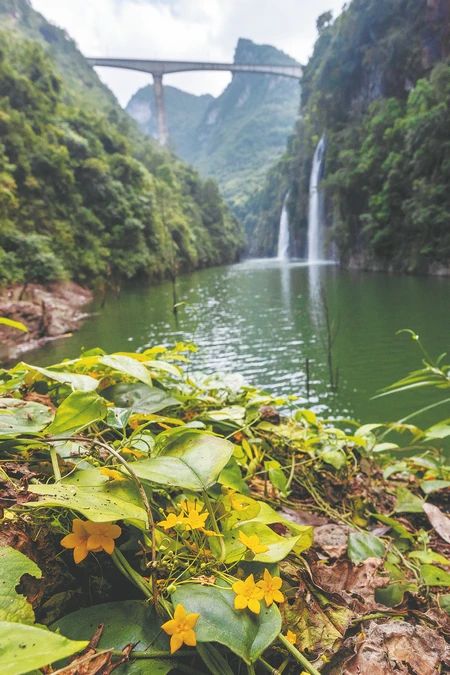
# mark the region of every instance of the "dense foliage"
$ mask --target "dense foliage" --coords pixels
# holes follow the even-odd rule
[[[84,95],[71,86],[72,78],[57,72],[56,66],[37,43],[24,40],[22,34],[13,30],[0,36],[0,285],[29,281],[46,282],[63,278],[70,278],[91,284],[98,280],[161,276],[181,270],[236,260],[243,243],[241,230],[224,206],[214,182],[201,180],[195,172],[141,136],[111,97],[106,95],[92,70],[78,53],[77,67],[83,66],[97,82]],[[36,16],[24,1],[18,8],[29,8],[27,15]],[[45,24],[53,36],[53,27]]]
[[[0,558],[2,569],[0,615],[0,671],[5,675],[20,675],[75,654],[68,672],[106,673],[118,662],[123,673],[209,672],[213,675],[264,672],[276,668],[286,673],[370,673],[376,663],[387,673],[405,671],[419,675],[434,675],[450,657],[443,635],[449,637],[450,521],[440,508],[450,487],[450,469],[441,450],[450,431],[447,421],[423,431],[413,424],[366,425],[349,432],[318,419],[311,411],[295,408],[294,398],[277,399],[244,384],[238,375],[191,375],[182,368],[189,345],[179,345],[174,349],[152,348],[140,353],[107,354],[96,348],[78,358],[45,368],[20,363],[0,373]],[[419,385],[448,388],[448,366],[426,359],[423,368],[396,385],[397,390]],[[391,435],[402,431],[401,447]]]
[[[169,126],[178,126],[171,139],[172,147],[182,158],[191,163],[204,175],[211,176],[218,180],[221,190],[233,212],[249,231],[252,227],[253,209],[252,197],[260,188],[268,169],[282,153],[288,136],[292,130],[298,110],[300,94],[299,84],[296,80],[268,75],[248,75],[234,74],[231,82],[221,95],[209,101],[202,97],[190,96],[182,92],[167,91],[166,104]],[[238,63],[298,65],[295,60],[270,45],[258,45],[247,39],[239,39],[233,60]],[[154,117],[145,117],[144,104],[149,109],[153,109],[152,90],[148,87],[137,92],[126,108],[149,134],[155,132]],[[184,120],[179,120],[182,111]]]
[[[432,270],[434,263],[447,267],[450,253],[448,229],[450,206],[448,191],[450,165],[448,161],[450,104],[449,84],[450,70],[446,60],[449,52],[450,11],[446,0],[430,3],[425,0],[371,1],[353,0],[335,21],[327,14],[318,20],[319,35],[313,55],[306,67],[302,84],[302,115],[283,161],[272,170],[272,176],[290,191],[290,214],[297,255],[305,253],[308,204],[309,177],[314,149],[321,135],[325,133],[327,141],[326,176],[323,186],[326,194],[329,235],[337,244],[341,259],[347,263],[412,271]],[[267,234],[280,212],[279,198],[272,208],[265,194],[261,214],[263,219],[261,245],[269,238]]]

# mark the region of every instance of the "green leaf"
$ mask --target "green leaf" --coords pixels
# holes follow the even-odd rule
[[[140,498],[136,488],[130,481],[124,482],[110,481],[95,469],[89,469],[76,472],[69,477],[56,484],[34,484],[29,486],[29,491],[42,497],[38,502],[27,502],[24,508],[57,507],[67,508],[75,510],[94,522],[107,522],[121,520],[125,520],[132,523],[141,529],[147,527],[147,515],[140,502]]]
[[[7,317],[0,317],[0,325],[5,325],[5,326],[13,328],[23,332],[28,332],[28,327],[24,324],[21,322],[6,318]]]
[[[210,643],[197,643],[196,650],[200,657],[207,667],[210,674],[213,675],[234,675],[227,661],[217,647],[215,647]]]
[[[287,478],[278,461],[274,460],[264,461],[264,468],[268,473],[269,479],[273,486],[281,492],[286,497],[287,483]]]
[[[52,632],[44,628],[0,620],[0,671],[2,675],[22,675],[36,669],[41,668],[54,662],[72,655],[87,647],[89,641],[72,641],[61,635]]]
[[[133,470],[140,479],[172,487],[178,487],[195,491],[202,491],[214,484],[231,457],[234,449],[233,444],[222,438],[208,434],[200,430],[185,428],[172,430],[169,434],[162,433],[158,436],[156,452],[158,456],[142,460],[133,463]]]
[[[99,381],[91,376],[68,372],[63,372],[44,368],[24,363],[22,363],[23,366],[32,371],[36,371],[48,379],[64,384],[70,385],[74,391],[93,391],[99,386]]]
[[[229,461],[220,474],[217,481],[222,485],[243,494],[249,494],[249,489],[247,484],[243,478],[238,464],[235,458],[231,457]]]
[[[242,531],[246,536],[257,535],[261,544],[267,547],[267,551],[255,555],[252,559],[257,562],[270,563],[278,562],[284,559],[294,548],[298,542],[301,535],[290,537],[284,537],[279,535],[266,525],[254,522],[256,523],[250,523],[226,533],[223,540],[225,545],[226,552],[225,563],[232,563],[241,560],[248,550],[239,538],[239,531]],[[211,545],[216,547],[217,543],[211,540]]]
[[[23,554],[9,546],[0,547],[0,567],[1,571],[0,584],[0,621],[17,622],[30,624],[34,623],[34,613],[31,605],[24,596],[18,594],[15,589],[24,574],[28,574],[38,578],[42,577],[41,571],[37,565]]]
[[[450,614],[450,594],[444,594],[439,597],[439,604],[442,610],[446,612],[449,616]]]
[[[156,651],[169,651],[169,642],[167,636],[161,629],[161,624],[164,620],[160,618],[153,607],[143,600],[131,600],[106,603],[78,610],[60,619],[52,625],[52,629],[58,629],[65,635],[74,640],[90,639],[99,625],[103,624],[104,628],[98,645],[99,649],[115,649],[120,650],[128,644],[135,645],[133,651],[146,652],[149,656]],[[165,675],[176,666],[176,662],[172,659],[149,658],[136,660],[122,666],[117,671],[118,675],[149,675]]]
[[[439,586],[450,587],[450,573],[439,568],[439,567],[429,564],[423,564],[420,568],[420,572],[424,583],[428,586]]]
[[[0,436],[13,436],[19,434],[38,433],[53,419],[53,414],[50,409],[40,403],[29,401],[29,402],[11,398],[0,398]]]
[[[345,453],[341,450],[337,448],[326,448],[320,452],[320,458],[323,462],[328,464],[332,466],[337,470],[341,469],[346,463],[346,457]]]
[[[181,405],[180,401],[170,395],[165,391],[156,387],[152,387],[142,384],[132,384],[122,383],[106,389],[102,392],[103,396],[114,403],[117,407],[126,408],[129,412],[147,414],[160,412],[162,410],[169,407]]]
[[[402,487],[397,489],[397,500],[394,508],[395,513],[423,513],[423,500],[419,497],[415,495],[406,488]]]
[[[385,551],[385,546],[382,540],[375,536],[367,532],[353,532],[349,534],[348,545],[348,555],[351,561],[356,564],[362,562],[368,558],[374,557],[377,558],[383,558]]]
[[[418,593],[418,588],[417,584],[406,582],[397,582],[384,587],[375,589],[375,597],[376,601],[388,607],[392,608],[397,606],[403,602],[405,592],[408,591],[412,593]]]
[[[139,361],[129,356],[116,354],[100,357],[100,362],[112,369],[118,371],[142,382],[151,387],[152,385],[152,379],[145,365],[144,365]]]
[[[74,391],[63,401],[57,410],[53,421],[44,432],[49,435],[57,435],[74,433],[87,426],[106,417],[107,409],[104,399],[93,392]]]
[[[432,493],[436,491],[439,491],[450,487],[450,481],[446,480],[427,480],[421,482],[420,486],[423,492],[427,495]]]
[[[196,627],[197,642],[217,642],[227,647],[244,660],[247,664],[254,663],[276,638],[281,629],[281,617],[277,607],[273,605],[268,609],[262,602],[260,615],[256,615],[247,610],[234,610],[234,599],[235,595],[229,586],[222,582],[219,586],[204,586],[189,583],[178,587],[172,597],[174,605],[181,603],[189,613],[193,612],[200,614]]]
[[[430,549],[427,550],[417,551],[413,551],[407,555],[410,558],[415,559],[422,563],[428,564],[429,563],[434,563],[450,566],[450,560],[441,554]]]

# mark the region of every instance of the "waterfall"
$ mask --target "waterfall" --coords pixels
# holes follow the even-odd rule
[[[289,260],[289,220],[287,206],[288,193],[284,200],[283,204],[280,218],[279,231],[278,244],[277,255],[277,259],[282,260]]]
[[[322,203],[319,187],[319,184],[322,177],[325,146],[325,137],[322,136],[315,150],[310,178],[309,197],[308,234],[308,262],[315,262],[323,258],[323,232]]]

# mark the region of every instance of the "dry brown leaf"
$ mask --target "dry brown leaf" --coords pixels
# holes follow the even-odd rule
[[[74,660],[67,666],[54,672],[53,675],[105,675],[111,672],[111,661],[112,651],[97,653],[93,650],[90,650],[89,653],[81,655]]]
[[[437,675],[440,671],[440,666],[449,662],[450,655],[448,646],[445,641],[435,630],[419,625],[413,625],[403,621],[397,621],[381,624],[371,622],[368,627],[367,632],[347,641],[347,646],[352,646],[354,653],[325,671],[332,675]]]
[[[385,587],[389,581],[389,576],[383,571],[383,560],[376,558],[369,558],[356,566],[347,560],[339,560],[332,564],[319,561],[311,564],[311,570],[314,583],[325,591],[339,597],[349,607],[355,611],[364,613],[376,609],[386,609],[376,603],[374,595],[376,588]]]
[[[450,518],[443,513],[438,507],[432,504],[427,503],[423,504],[423,508],[432,526],[442,539],[448,543],[450,543]]]

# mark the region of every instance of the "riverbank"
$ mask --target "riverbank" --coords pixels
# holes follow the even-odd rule
[[[23,352],[40,347],[49,341],[71,335],[73,331],[77,330],[88,314],[81,309],[94,299],[92,291],[73,282],[60,282],[47,285],[33,284],[28,284],[11,287],[0,292],[0,316],[20,322],[27,326],[28,332],[23,332],[4,326],[0,326],[0,361],[5,361],[17,358]]]

